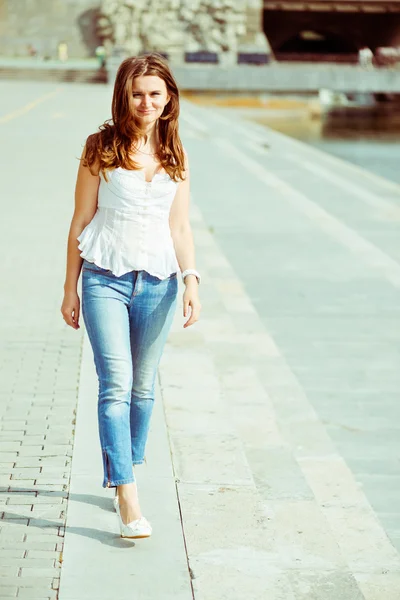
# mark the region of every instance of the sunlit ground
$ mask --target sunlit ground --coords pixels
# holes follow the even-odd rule
[[[340,157],[387,178],[400,183],[400,109],[400,103],[387,103],[371,110],[354,108],[338,111],[333,115],[323,115],[318,96],[293,97],[260,95],[233,95],[204,93],[200,94],[185,93],[184,97],[195,103],[205,106],[214,106],[220,110],[232,111],[249,120],[254,121]]]

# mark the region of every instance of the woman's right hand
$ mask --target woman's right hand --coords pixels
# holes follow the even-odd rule
[[[61,308],[61,312],[63,316],[65,322],[70,326],[77,330],[81,326],[79,325],[80,307],[80,300],[77,292],[65,292],[64,297]]]

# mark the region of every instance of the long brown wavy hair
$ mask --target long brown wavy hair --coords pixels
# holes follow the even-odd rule
[[[107,120],[99,127],[99,131],[89,136],[86,142],[86,150],[83,159],[83,165],[88,166],[91,171],[94,164],[99,165],[99,170],[107,181],[107,170],[112,170],[118,167],[133,170],[142,168],[139,164],[134,162],[130,156],[132,152],[132,147],[143,135],[134,117],[134,107],[132,94],[133,80],[137,77],[145,75],[155,75],[164,80],[170,99],[157,123],[159,144],[157,154],[161,166],[175,182],[184,178],[185,162],[184,152],[178,129],[179,103],[179,91],[175,80],[168,65],[162,55],[155,53],[126,58],[121,64],[116,75],[112,103],[112,119]]]

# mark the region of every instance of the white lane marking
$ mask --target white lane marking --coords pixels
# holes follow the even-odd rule
[[[229,325],[219,330],[213,322],[209,325],[200,319],[199,332],[205,342],[202,351],[215,341],[227,343],[243,344],[243,355],[247,359],[220,377],[221,392],[219,398],[224,398],[229,405],[235,407],[238,402],[237,389],[242,403],[241,389],[248,393],[260,403],[252,408],[259,411],[253,423],[263,423],[264,438],[267,448],[282,447],[289,449],[314,495],[315,502],[321,512],[315,511],[315,517],[326,519],[327,527],[323,526],[328,546],[334,538],[351,573],[362,587],[366,600],[377,600],[373,591],[376,584],[375,575],[390,570],[397,575],[400,568],[400,557],[387,535],[359,482],[333,443],[325,426],[290,367],[290,365],[259,317],[237,274],[237,270],[232,267],[213,236],[208,233],[208,228],[200,209],[196,206],[197,231],[208,238],[207,260],[205,264],[209,265],[208,281],[214,286],[223,306],[218,320]],[[247,350],[249,344],[258,347],[266,358],[273,358],[288,386],[277,387],[271,382],[273,393],[269,394],[270,387],[267,379],[261,384],[257,371]],[[283,551],[291,544],[287,537],[287,528],[283,527],[282,511],[289,510],[294,497],[287,497],[287,505],[281,506],[283,501],[267,503],[268,514],[277,521],[277,541]],[[231,301],[232,296],[244,303],[252,306],[257,330],[256,334],[245,334],[235,318],[237,313]],[[303,516],[307,518],[314,509],[314,503],[308,500],[298,506]],[[398,581],[389,580],[383,583],[388,598],[397,588]],[[246,445],[248,427],[237,425],[236,432],[241,442]],[[214,264],[224,265],[224,275],[213,276]],[[217,356],[224,352],[217,347],[212,352]],[[286,415],[283,422],[281,408],[283,404]],[[363,582],[364,573],[369,573],[367,582]],[[181,355],[174,355],[172,360],[179,361]],[[306,552],[305,560],[313,560]],[[226,404],[217,407],[222,410],[226,409]],[[255,436],[262,430],[255,428]]]
[[[231,143],[221,138],[214,138],[212,142],[228,153],[256,177],[261,181],[278,192],[290,202],[294,208],[304,214],[321,229],[356,255],[369,267],[375,269],[396,287],[400,289],[400,266],[397,262],[349,227],[323,209],[318,205],[275,175],[269,172],[256,161],[238,149]]]
[[[18,109],[1,117],[0,118],[0,124],[8,122],[15,118],[16,118],[25,114],[34,108],[39,104],[56,95],[61,91],[61,88],[57,88],[56,90],[38,98],[25,106]]]
[[[396,218],[400,220],[400,205],[391,202],[380,197],[361,186],[338,174],[339,172],[330,170],[317,163],[305,160],[300,156],[289,153],[287,156],[288,159],[298,164],[303,168],[319,176],[332,182],[334,186],[342,189],[347,192],[349,192],[374,208],[387,211],[387,215],[391,218]]]
[[[332,182],[337,187],[346,191],[359,198],[367,204],[374,208],[384,210],[387,217],[400,220],[400,205],[384,199],[362,186],[339,174],[337,168],[345,166],[351,168],[355,166],[312,147],[273,130],[267,128],[264,137],[257,136],[242,123],[234,122],[221,114],[213,112],[211,117],[233,127],[244,136],[244,144],[251,144],[251,149],[259,154],[264,154],[267,150],[263,147],[275,137],[279,138],[285,145],[301,149],[298,155],[291,152],[287,153],[287,158],[302,167]],[[332,171],[322,166],[320,160],[316,163],[302,158],[308,153],[309,157],[318,152],[318,159],[323,158],[326,163],[333,163],[336,169]],[[378,177],[380,185],[384,185],[394,192],[400,196],[400,186]],[[363,176],[363,181],[369,172],[356,167],[357,174]]]
[[[263,156],[265,159],[265,155],[269,153],[270,151],[268,147],[267,148],[265,144],[261,145],[250,140],[245,140],[243,143],[244,146],[248,147],[251,151]]]
[[[387,189],[396,194],[400,194],[400,185],[343,159],[332,155],[318,148],[316,148],[296,139],[263,125],[247,120],[245,125],[226,117],[219,112],[207,110],[207,114],[211,118],[231,126],[234,124],[235,128],[253,139],[258,136],[261,143],[271,142],[274,138],[288,145],[292,148],[297,148],[302,156],[307,154],[311,159],[315,158],[331,165],[339,169],[349,172],[349,176],[357,175],[365,180],[370,180],[374,185],[378,185]],[[241,115],[240,120],[244,119]]]
[[[209,133],[209,129],[199,120],[191,114],[189,114],[186,110],[182,112],[181,116],[184,121],[196,131],[200,132],[203,134],[207,134]]]
[[[200,121],[197,117],[194,116],[190,109],[199,111],[218,120],[222,121],[231,127],[234,125],[236,129],[243,132],[247,139],[252,141],[256,145],[262,145],[260,146],[268,145],[265,137],[257,134],[250,130],[247,130],[244,126],[237,122],[238,115],[232,113],[232,118],[230,119],[214,112],[208,107],[200,107],[184,102],[185,110],[182,114],[182,118],[190,123],[191,121],[194,127],[196,124],[205,132],[210,133],[210,129],[204,124],[204,121]],[[188,111],[187,106],[191,106]]]
[[[296,379],[288,394],[282,390],[282,394],[275,392],[272,403],[268,403],[267,407],[270,411],[271,431],[277,431],[274,444],[278,444],[278,437],[282,435],[287,446],[291,448],[305,479],[315,495],[315,500],[324,516],[340,549],[358,584],[363,575],[358,572],[366,568],[369,572],[378,565],[392,568],[397,572],[400,566],[399,554],[394,548],[362,489],[344,459],[334,447],[323,424],[273,339],[260,320],[258,334],[262,339],[260,347],[273,349],[271,356],[280,357],[287,372],[287,380]],[[298,427],[292,425],[297,434],[292,436],[290,424],[282,432],[277,419],[278,407],[283,401],[286,405],[290,402],[294,415],[302,415],[302,424]],[[213,264],[222,262],[227,270],[228,281],[239,283],[236,287],[241,289],[243,295],[247,295],[243,288],[235,270],[229,264],[214,238],[210,235],[210,241],[213,252]],[[203,231],[208,233],[208,229],[198,205],[196,205],[196,220],[199,226],[203,220]],[[306,449],[310,439],[321,440],[315,449],[312,443],[309,453],[298,447],[303,444]],[[218,289],[223,301],[226,295],[223,279]],[[369,598],[370,585],[366,582],[363,586],[364,595]],[[389,592],[394,590],[395,583],[386,585],[385,590]],[[228,301],[225,305],[229,314],[235,316]],[[224,150],[227,146],[236,151],[235,147],[225,141]],[[257,380],[256,371],[251,379],[253,383]],[[235,152],[242,163],[242,153]],[[260,167],[255,161],[251,161],[250,165]],[[219,337],[224,335],[214,331],[213,335]],[[233,336],[238,341],[238,331]],[[225,390],[224,395],[229,396],[229,390]],[[274,183],[279,183],[276,177]],[[259,167],[256,174],[260,173]]]

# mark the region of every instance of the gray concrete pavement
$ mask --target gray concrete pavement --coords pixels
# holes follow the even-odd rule
[[[2,142],[0,148],[3,182],[1,201],[2,210],[0,244],[2,259],[0,337],[1,398],[0,411],[0,490],[0,553],[0,597],[56,598],[59,585],[66,517],[83,329],[76,333],[65,326],[60,313],[64,273],[66,237],[73,208],[73,196],[78,156],[85,136],[101,117],[102,109],[94,103],[85,105],[85,88],[89,94],[92,87],[81,88],[79,96],[50,84],[1,83],[0,126]]]
[[[135,472],[142,504],[145,508],[145,514],[158,534],[153,539],[136,541],[123,540],[119,537],[117,519],[112,504],[114,491],[101,488],[102,463],[99,448],[97,425],[97,379],[93,363],[93,356],[88,339],[85,335],[81,367],[77,420],[68,509],[67,526],[63,556],[62,578],[59,599],[64,600],[111,598],[117,597],[122,600],[134,598],[151,600],[157,598],[189,600],[192,596],[178,503],[159,387],[149,435],[149,450],[147,454],[147,463],[136,467]],[[82,557],[93,557],[92,561]]]
[[[137,473],[143,509],[155,526],[153,537],[128,548],[119,539],[109,493],[101,488],[100,457],[96,447],[95,380],[88,341],[82,333],[66,329],[60,317],[66,234],[72,209],[77,154],[84,139],[108,114],[108,87],[31,85],[8,83],[2,90],[2,164],[7,166],[4,184],[1,248],[5,260],[1,318],[3,370],[0,441],[3,445],[0,597],[54,598],[57,594],[62,557],[60,599],[127,597],[229,600],[397,600],[400,596],[400,472],[398,347],[400,266],[398,236],[400,199],[398,186],[279,135],[216,110],[208,110],[184,103],[181,132],[191,160],[193,200],[191,216],[201,273],[203,313],[200,323],[184,331],[180,305],[161,365],[156,411],[149,440],[148,464]]]

